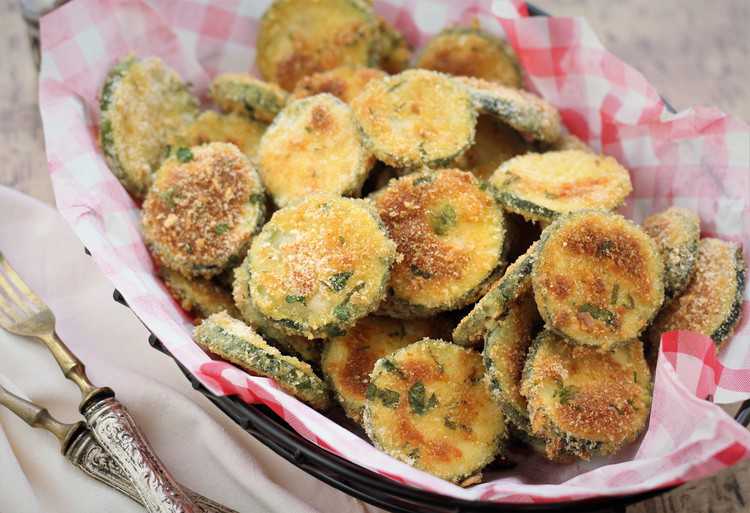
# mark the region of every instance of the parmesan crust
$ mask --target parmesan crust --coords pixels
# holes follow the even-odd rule
[[[456,309],[471,303],[486,289],[495,273],[502,271],[505,234],[504,217],[489,193],[482,190],[478,181],[469,173],[448,169],[435,172],[429,171],[415,173],[391,182],[373,197],[381,217],[397,246],[400,257],[394,267],[389,288],[389,299],[382,308],[394,317],[426,316],[436,311]]]
[[[502,413],[492,400],[484,380],[481,357],[478,353],[440,340],[424,339],[378,360],[370,377],[364,413],[364,424],[366,432],[375,445],[397,459],[444,479],[459,483],[473,476],[494,459],[507,433]]]
[[[549,331],[544,331],[534,341],[525,366],[521,392],[527,398],[533,434],[545,438],[547,454],[551,459],[558,459],[567,452],[588,460],[593,455],[611,455],[635,439],[645,428],[651,405],[650,373],[643,355],[643,344],[637,340],[630,341],[607,353],[590,347],[573,344]]]
[[[376,308],[385,294],[385,286],[390,276],[390,269],[395,257],[395,245],[387,236],[379,218],[367,201],[328,196],[313,196],[293,206],[278,210],[254,240],[249,255],[249,284],[252,301],[259,311],[277,327],[292,335],[301,335],[311,339],[339,334]]]
[[[700,239],[697,259],[693,276],[683,293],[663,309],[649,331],[649,339],[657,349],[661,334],[673,330],[693,331],[712,337],[718,349],[722,347],[731,336],[741,317],[746,271],[746,266],[740,247],[734,243],[711,238]]]
[[[234,260],[242,257],[264,217],[264,198],[262,186],[252,163],[234,145],[226,143],[212,143],[190,148],[177,148],[160,168],[153,186],[144,202],[142,221],[144,237],[155,258],[163,265],[186,276],[209,278],[218,274]]]
[[[415,67],[439,71],[453,75],[480,78],[514,88],[522,87],[521,69],[514,51],[506,42],[478,28],[460,28],[446,29],[429,41],[419,55]]]
[[[361,188],[374,161],[370,153],[365,149],[356,122],[349,106],[330,94],[325,93],[291,102],[277,117],[262,138],[258,152],[258,159],[261,177],[265,186],[278,206],[283,207],[315,193],[324,193],[340,195],[357,195]]]

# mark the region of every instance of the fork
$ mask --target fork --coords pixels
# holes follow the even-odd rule
[[[13,334],[40,339],[53,355],[66,378],[74,382],[80,390],[82,397],[79,408],[96,440],[117,462],[130,479],[144,506],[151,513],[191,513],[199,511],[192,500],[188,497],[158,458],[126,409],[115,397],[113,390],[107,387],[95,387],[88,378],[83,364],[58,337],[55,331],[55,317],[51,310],[22,280],[0,252],[0,326]]]
[[[89,428],[81,421],[71,424],[62,423],[51,415],[47,409],[13,394],[0,385],[0,403],[32,427],[41,428],[53,434],[59,440],[62,454],[68,461],[88,475],[121,492],[139,503],[140,498],[128,477],[117,463],[94,438]],[[203,513],[238,513],[183,486],[183,490],[188,494]]]

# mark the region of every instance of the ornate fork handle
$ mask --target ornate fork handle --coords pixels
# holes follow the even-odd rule
[[[65,458],[90,476],[121,492],[137,502],[141,502],[140,496],[133,486],[128,476],[123,471],[118,464],[102,447],[93,437],[89,431],[76,438],[65,452]],[[183,489],[203,513],[237,513],[237,512],[195,492],[183,486]]]
[[[149,512],[160,513],[180,513],[197,512],[192,502],[160,462],[147,442],[122,404],[111,397],[93,402],[86,406],[82,412],[93,435],[105,450],[111,455],[130,478],[134,488],[140,497],[140,501]]]

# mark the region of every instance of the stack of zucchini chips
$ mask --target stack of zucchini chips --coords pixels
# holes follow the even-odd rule
[[[652,390],[651,364],[662,332],[679,329],[708,334],[719,347],[728,340],[740,317],[745,267],[740,249],[735,243],[700,237],[699,217],[689,210],[674,207],[651,216],[640,226],[615,213],[632,190],[629,172],[613,158],[599,154],[565,131],[556,108],[525,89],[517,56],[505,42],[475,26],[446,28],[413,56],[409,43],[364,0],[275,0],[261,19],[256,63],[263,80],[241,73],[219,75],[208,93],[217,110],[202,111],[187,84],[157,58],[128,57],[111,69],[101,91],[101,148],[112,171],[142,208],[142,234],[169,292],[196,320],[195,341],[214,357],[229,361],[253,374],[273,378],[280,388],[316,409],[341,408],[379,448],[398,459],[447,480],[465,485],[480,482],[482,469],[508,450],[509,442],[525,444],[554,462],[612,454],[638,437],[648,420]]]

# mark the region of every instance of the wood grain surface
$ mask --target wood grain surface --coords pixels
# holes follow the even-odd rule
[[[558,16],[585,16],[607,47],[624,60],[639,69],[678,110],[695,105],[712,105],[745,120],[750,120],[750,96],[746,93],[750,78],[750,0],[718,0],[710,3],[700,0],[631,0],[624,2],[597,0],[536,0],[535,5]],[[17,0],[0,0],[0,157],[0,184],[9,186],[51,204],[54,199],[47,171],[43,140],[37,102],[37,78]],[[627,513],[719,513],[750,512],[750,462],[722,472],[711,478],[683,486],[671,492],[627,508]]]

